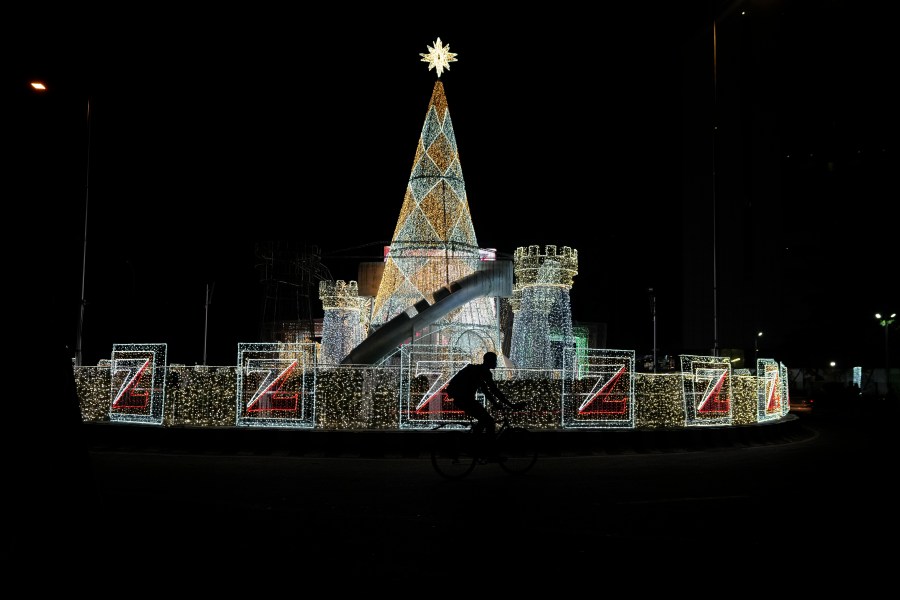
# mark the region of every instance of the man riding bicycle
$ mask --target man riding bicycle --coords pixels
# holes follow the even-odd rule
[[[448,383],[445,390],[454,403],[477,422],[473,428],[476,433],[485,434],[480,437],[485,443],[483,453],[488,461],[495,462],[502,459],[496,453],[495,443],[496,422],[483,405],[476,400],[476,392],[481,391],[494,407],[499,403],[514,409],[524,408],[526,402],[511,403],[499,389],[494,381],[492,371],[497,365],[497,354],[488,350],[483,356],[482,364],[470,363],[454,375]]]

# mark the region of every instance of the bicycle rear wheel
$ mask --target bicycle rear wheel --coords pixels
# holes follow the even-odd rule
[[[499,463],[502,469],[511,474],[523,474],[532,468],[536,462],[538,454],[535,435],[523,427],[510,427],[501,432],[497,439],[497,445],[498,453],[506,459]]]
[[[477,457],[472,450],[472,433],[468,431],[436,432],[431,454],[431,461],[434,468],[442,477],[453,480],[462,478],[469,474],[476,466]]]

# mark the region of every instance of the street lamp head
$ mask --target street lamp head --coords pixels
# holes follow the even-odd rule
[[[884,328],[885,358],[885,379],[887,392],[890,392],[891,387],[890,378],[890,361],[889,338],[889,327],[894,321],[896,317],[896,313],[892,313],[888,316],[880,313],[875,313],[875,318],[879,320],[880,325]]]
[[[875,313],[875,318],[879,320],[881,326],[886,327],[892,323],[896,317],[896,313],[891,313],[890,316],[885,316],[883,317],[881,313]]]

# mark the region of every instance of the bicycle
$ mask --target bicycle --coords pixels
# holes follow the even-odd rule
[[[475,419],[469,418],[468,423],[460,428],[458,423],[447,423],[439,424],[433,429],[436,433],[431,452],[431,462],[437,473],[446,479],[455,480],[463,478],[473,471],[477,465],[490,464],[480,451],[483,444],[474,429]],[[534,434],[524,427],[510,424],[510,408],[498,405],[491,410],[495,415],[499,413],[495,432],[496,448],[501,460],[496,462],[504,472],[514,475],[520,475],[530,470],[536,462],[538,454],[536,440]]]

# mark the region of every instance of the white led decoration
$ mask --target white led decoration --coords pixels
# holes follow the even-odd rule
[[[681,357],[685,425],[716,425],[731,424],[732,420],[731,376],[732,372],[730,358],[726,357],[683,355]]]
[[[236,412],[236,424],[243,426],[287,427],[313,427],[315,423],[315,349],[313,343],[277,343],[239,344],[238,353]]]
[[[472,221],[454,129],[440,76],[457,58],[438,37],[422,58],[437,75],[381,279],[375,297],[360,297],[357,281],[320,281],[319,295],[324,311],[321,343],[239,343],[236,366],[166,365],[166,344],[115,344],[112,359],[94,367],[75,365],[75,382],[84,421],[128,420],[167,426],[224,427],[237,425],[337,430],[418,428],[463,420],[442,389],[451,376],[468,362],[480,362],[485,351],[502,353],[503,341],[509,342],[509,360],[494,370],[495,381],[509,399],[528,403],[516,419],[529,429],[610,428],[648,429],[698,425],[733,425],[776,419],[790,410],[787,366],[768,359],[758,361],[757,376],[732,374],[730,358],[681,355],[681,373],[634,373],[634,350],[590,349],[574,333],[569,293],[578,270],[578,251],[566,246],[529,246],[516,249],[513,268],[504,272],[505,291],[484,292],[442,314],[400,346],[392,365],[340,364],[369,335],[403,313],[425,315],[424,311],[468,288],[464,284],[488,272],[501,273],[510,261],[496,261],[496,253],[479,248]],[[500,327],[500,299],[509,297],[504,319],[512,313],[510,340],[503,340]]]
[[[481,264],[481,255],[470,213],[455,135],[442,83],[438,80],[434,86],[419,140],[406,191],[373,307],[371,326],[376,329],[424,300],[431,304],[436,303],[435,293],[476,272]],[[454,309],[419,333],[416,343],[446,346],[448,350],[459,350],[478,361],[486,350],[500,353],[498,309],[492,297],[478,297]]]
[[[423,57],[420,62],[427,62],[429,71],[436,68],[437,77],[440,77],[444,69],[450,70],[449,62],[457,62],[456,53],[449,52],[449,45],[444,46],[439,36],[434,43],[434,46],[427,46],[429,53],[419,53]]]
[[[322,302],[324,312],[320,356],[319,362],[322,366],[331,365],[337,366],[346,355],[363,340],[367,322],[366,298],[360,298],[356,281],[347,282],[342,280],[328,281],[320,281],[319,297]]]
[[[514,313],[511,346],[511,360],[519,369],[533,369],[537,371],[562,368],[566,349],[574,348],[575,340],[572,330],[571,302],[569,293],[578,267],[578,252],[572,248],[549,245],[544,249],[536,245],[516,248],[514,262],[515,280],[511,305]]]
[[[109,365],[110,383],[109,420],[135,423],[162,424],[165,404],[165,380],[167,349],[167,344],[114,344]]]
[[[779,364],[772,359],[757,359],[756,379],[758,394],[756,421],[761,422],[768,421],[780,418],[786,414],[785,406],[786,402],[787,384]]]
[[[564,366],[561,378],[563,382],[562,403],[562,427],[621,428],[633,428],[635,423],[634,400],[634,377],[635,352],[631,350],[591,349],[579,350],[574,347],[567,347],[564,352]]]

